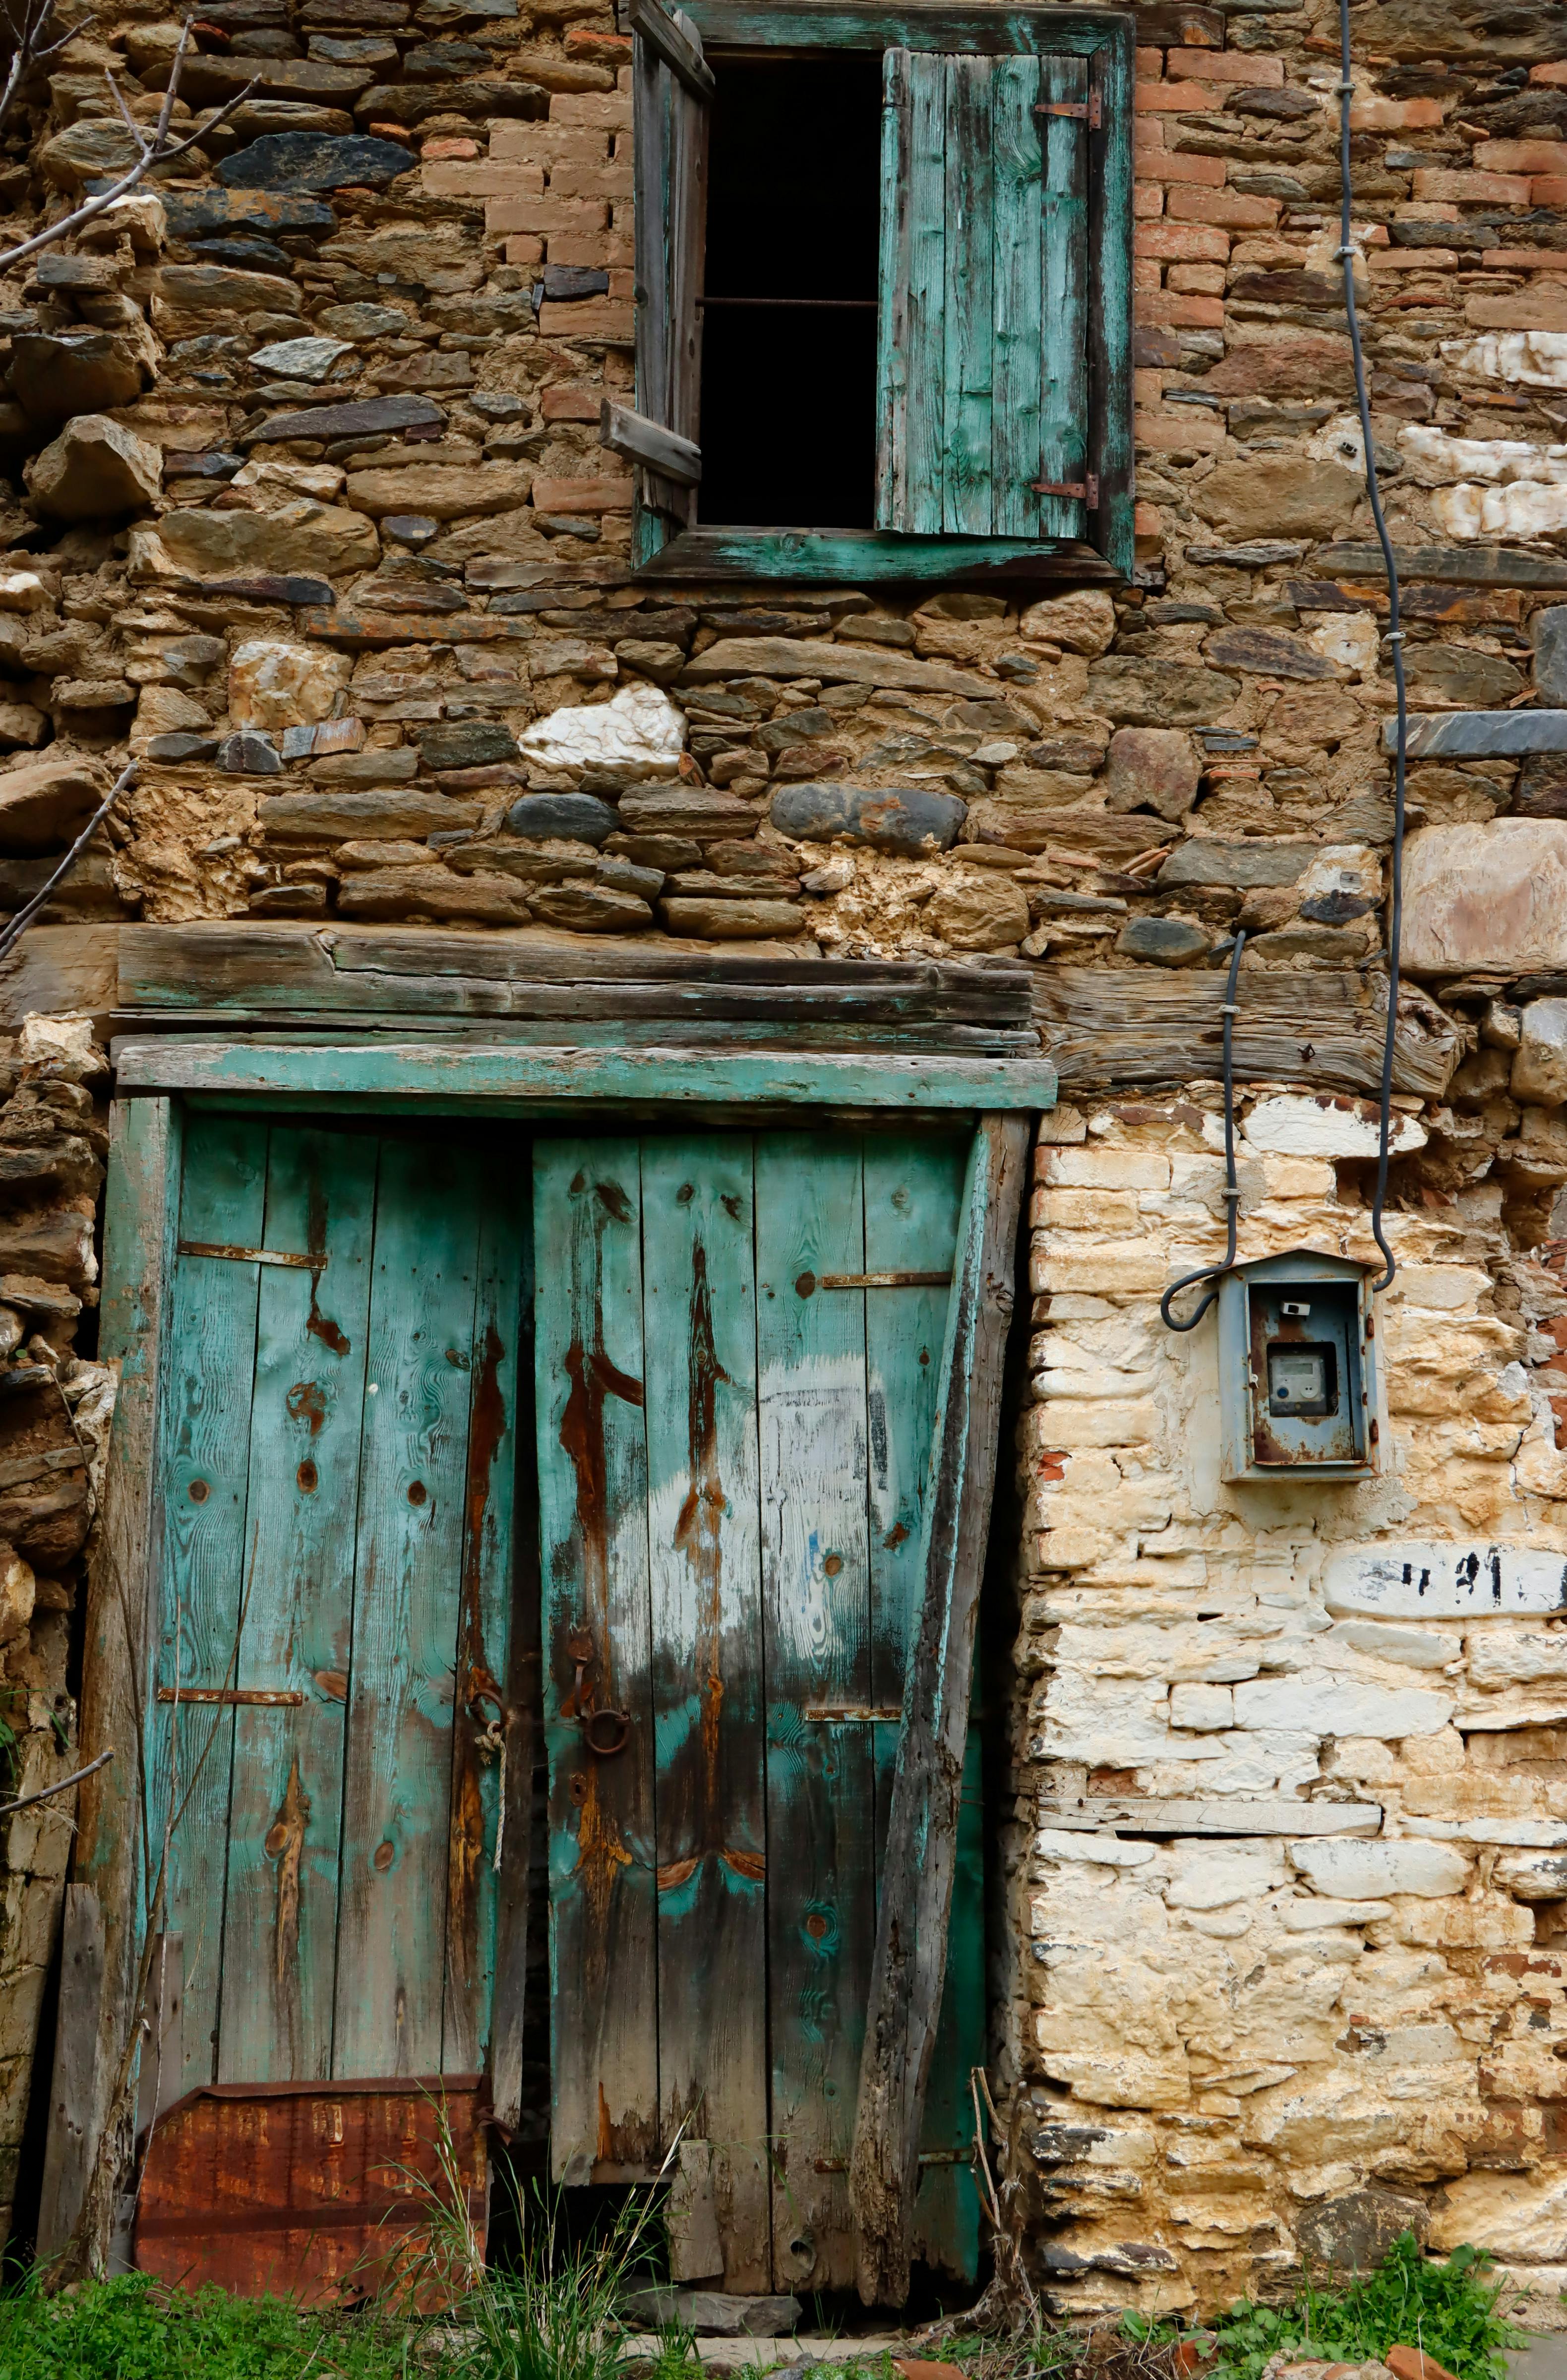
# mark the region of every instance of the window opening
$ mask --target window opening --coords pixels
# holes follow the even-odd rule
[[[842,52],[809,57],[709,57],[714,75],[701,322],[699,517],[704,525],[869,528],[874,524],[882,59],[878,52]]]

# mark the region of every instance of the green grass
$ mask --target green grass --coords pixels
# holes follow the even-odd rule
[[[1279,2307],[1237,2303],[1211,2327],[1219,2358],[1212,2380],[1257,2380],[1269,2358],[1283,2348],[1347,2362],[1380,2359],[1399,2342],[1421,2349],[1461,2380],[1502,2380],[1506,2371],[1500,2350],[1524,2346],[1524,2338],[1497,2313],[1501,2284],[1489,2280],[1489,2254],[1463,2245],[1442,2263],[1426,2258],[1412,2233],[1404,2233],[1371,2274],[1339,2291],[1315,2288],[1308,2277],[1292,2302]]]
[[[0,2299],[0,2380],[403,2380],[415,2372],[403,2325],[394,2328],[370,2317],[313,2315],[278,2299],[239,2300],[213,2287],[188,2297],[131,2275],[48,2300],[32,2281]]]

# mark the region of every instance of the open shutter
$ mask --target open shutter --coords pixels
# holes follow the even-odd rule
[[[699,364],[698,286],[703,257],[710,104],[714,86],[695,26],[684,12],[670,13],[655,0],[631,0],[636,188],[637,410],[605,404],[601,423],[601,441],[641,468],[643,503],[687,526],[695,519],[695,488],[701,473],[698,443]]]
[[[1081,57],[927,53],[893,48],[884,55],[877,527],[906,534],[1083,539],[1094,492],[1087,479],[1087,172],[1091,105],[1089,61]]]

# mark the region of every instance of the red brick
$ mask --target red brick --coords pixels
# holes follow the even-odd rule
[[[1226,267],[1220,263],[1172,263],[1166,271],[1165,287],[1179,293],[1218,297],[1224,296],[1226,284]]]
[[[1158,80],[1162,77],[1164,65],[1163,53],[1158,48],[1138,46],[1136,51],[1136,61],[1135,71],[1137,79]]]
[[[1221,94],[1216,86],[1188,81],[1175,82],[1138,82],[1135,87],[1135,111],[1145,113],[1178,113],[1209,111],[1220,105]]]
[[[490,158],[552,167],[555,163],[568,161],[589,164],[607,163],[610,140],[607,133],[562,125],[505,120],[494,122],[490,138]]]
[[[1488,270],[1502,270],[1526,273],[1542,271],[1559,274],[1567,270],[1567,258],[1558,251],[1531,249],[1499,249],[1482,253],[1481,265]]]
[[[433,161],[423,164],[422,188],[427,197],[443,199],[541,200],[544,193],[544,174],[541,165],[479,158],[466,162]]]
[[[1162,286],[1162,268],[1157,259],[1135,257],[1133,266],[1133,288],[1138,291],[1157,291]]]
[[[610,271],[610,286],[608,294],[612,300],[628,303],[633,301],[635,295],[635,273],[630,267]]]
[[[595,422],[599,419],[603,390],[582,384],[567,383],[545,387],[541,394],[541,417],[545,421],[568,420]]]
[[[421,159],[427,162],[462,158],[474,159],[483,154],[479,142],[470,139],[452,137],[437,138],[424,141],[420,152]]]
[[[1134,253],[1140,257],[1179,261],[1226,261],[1230,251],[1229,235],[1213,226],[1180,224],[1160,224],[1141,226],[1135,232]]]
[[[538,238],[518,236],[506,238],[504,244],[504,260],[509,265],[528,266],[541,264],[543,261],[543,241]]]
[[[550,117],[551,124],[603,129],[609,131],[629,128],[631,122],[631,103],[629,91],[617,90],[613,92],[556,93],[552,96]]]
[[[1537,207],[1567,207],[1567,176],[1537,176],[1533,177],[1530,186],[1532,204]]]
[[[1147,158],[1139,157],[1137,171],[1166,185],[1185,185],[1218,189],[1224,186],[1225,164],[1221,158],[1166,151]]]
[[[1184,77],[1247,88],[1280,87],[1285,80],[1282,57],[1262,54],[1219,52],[1173,46],[1167,55],[1166,73],[1172,81]]]
[[[1137,179],[1134,185],[1134,219],[1141,221],[1159,217],[1163,212],[1163,189],[1158,182]]]
[[[613,233],[554,234],[549,237],[549,261],[558,265],[572,265],[601,270],[630,269],[634,263],[634,244],[629,235]]]
[[[1413,176],[1413,195],[1416,200],[1428,199],[1461,202],[1489,200],[1506,204],[1529,205],[1530,188],[1528,179],[1471,170],[1437,168],[1415,170]]]
[[[1233,190],[1182,187],[1170,190],[1167,206],[1168,214],[1176,221],[1218,225],[1234,231],[1250,231],[1273,228],[1278,223],[1281,208],[1279,200],[1245,195]]]
[[[541,513],[583,515],[630,510],[632,500],[632,480],[628,473],[623,477],[566,478],[535,477],[532,486],[534,509]]]
[[[1436,249],[1392,249],[1367,250],[1366,261],[1372,271],[1379,273],[1400,272],[1438,272],[1456,269],[1459,261],[1456,251]]]
[[[1536,84],[1567,85],[1567,58],[1535,65],[1530,71],[1530,80]]]
[[[1213,452],[1222,447],[1228,435],[1222,414],[1209,415],[1205,408],[1184,407],[1167,413],[1136,413],[1134,423],[1134,444],[1150,452],[1176,453],[1187,450]]]
[[[486,231],[492,236],[522,231],[546,237],[555,233],[589,233],[607,228],[608,208],[601,202],[537,197],[492,198],[486,205]]]
[[[1162,291],[1137,293],[1135,303],[1136,322],[1154,327],[1184,327],[1222,328],[1224,322],[1224,301],[1218,298],[1183,295]]]
[[[1378,95],[1352,102],[1350,118],[1352,130],[1390,132],[1439,128],[1443,121],[1441,102],[1431,97],[1399,101]]]
[[[1567,172],[1567,144],[1549,140],[1501,140],[1482,141],[1471,152],[1471,164],[1475,168],[1504,175],[1555,176]]]
[[[607,298],[576,302],[542,303],[539,318],[540,331],[546,337],[605,339],[631,341],[635,334],[635,309],[630,303],[617,303]]]
[[[1139,499],[1135,505],[1135,537],[1139,543],[1157,540],[1162,538],[1163,525],[1162,516],[1156,504]]]
[[[568,161],[552,165],[550,176],[551,196],[630,200],[634,196],[632,165],[628,161],[622,163],[598,162],[590,165]]]
[[[565,35],[564,46],[568,58],[618,67],[630,60],[632,49],[631,37],[574,26]]]
[[[1156,407],[1161,400],[1166,374],[1161,369],[1138,367],[1133,372],[1134,403],[1137,407]]]

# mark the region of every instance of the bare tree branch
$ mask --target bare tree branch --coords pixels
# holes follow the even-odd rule
[[[259,75],[214,112],[198,129],[176,142],[169,140],[169,129],[193,22],[188,18],[182,27],[163,103],[150,142],[133,119],[113,78],[105,68],[105,80],[140,153],[133,167],[108,188],[9,251],[0,252],[0,273],[7,271],[35,252],[74,234],[137,187],[155,165],[170,162],[189,151],[233,114],[259,88]],[[4,92],[0,92],[0,129],[4,124],[4,110],[9,103],[21,58],[19,48]],[[42,30],[48,15],[47,4],[39,18],[38,30]]]
[[[126,767],[87,824],[38,893],[13,916],[0,935],[0,962],[5,958],[69,871],[121,793],[133,782],[140,765],[134,760]]]
[[[0,1819],[7,1818],[18,1812],[64,1793],[95,1773],[115,1758],[115,1751],[110,1747],[86,1766],[51,1786],[0,1805]]]

